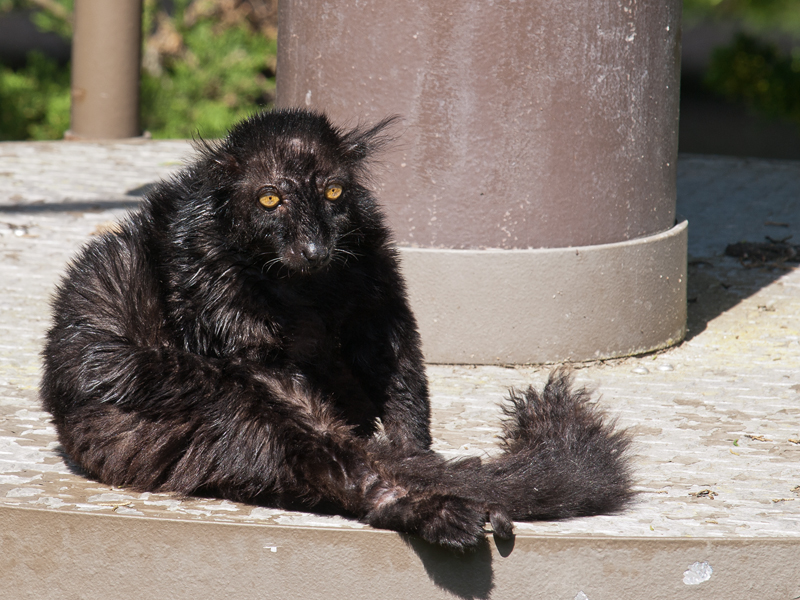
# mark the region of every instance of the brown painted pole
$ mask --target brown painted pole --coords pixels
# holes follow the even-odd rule
[[[139,78],[140,72],[142,0],[75,0],[75,21],[72,52],[71,127],[65,136],[69,139],[111,139],[135,137],[141,135],[139,120]]]
[[[390,113],[405,117],[397,151],[384,157],[379,193],[399,245],[428,360],[435,362],[541,362],[603,358],[653,350],[679,341],[685,333],[686,227],[675,222],[681,0],[567,0],[468,2],[461,0],[280,0],[277,105],[323,109],[339,123],[373,122]]]
[[[281,6],[277,103],[323,108],[339,120],[375,119],[392,112],[406,118],[401,155],[388,165],[383,196],[399,243],[446,248],[540,248],[615,242],[663,231],[674,224],[678,108],[680,0],[639,1],[578,0],[467,2],[459,0],[365,0],[357,3],[337,0],[283,0]]]

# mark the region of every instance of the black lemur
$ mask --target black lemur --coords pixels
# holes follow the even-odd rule
[[[66,453],[89,474],[107,484],[151,491],[222,497],[266,506],[334,512],[460,550],[475,545],[483,538],[487,519],[498,537],[512,536],[512,520],[553,519],[618,511],[632,497],[627,435],[605,422],[583,391],[573,391],[565,371],[555,371],[542,391],[512,391],[505,409],[501,451],[495,457],[448,460],[431,451],[429,397],[419,338],[388,229],[368,185],[368,161],[386,142],[390,118],[371,127],[336,129],[325,116],[300,109],[260,113],[233,127],[224,141],[198,143],[199,158],[169,181],[159,183],[121,227],[89,243],[70,266],[53,299],[54,323],[47,337],[41,395]]]

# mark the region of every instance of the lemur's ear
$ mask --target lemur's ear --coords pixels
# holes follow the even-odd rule
[[[342,141],[345,157],[354,162],[359,162],[371,157],[381,151],[397,137],[388,132],[392,127],[402,120],[400,116],[395,115],[385,118],[376,124],[370,127],[359,126],[352,130],[342,135]]]
[[[219,141],[208,141],[198,135],[193,138],[193,146],[199,154],[208,160],[212,168],[219,166],[226,175],[235,175],[239,172],[240,168],[239,162],[234,154],[229,152],[224,139]]]

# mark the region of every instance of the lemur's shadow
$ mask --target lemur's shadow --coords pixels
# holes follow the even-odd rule
[[[504,557],[510,554],[514,546],[514,540],[484,539],[474,550],[460,553],[432,544],[411,536],[403,536],[404,541],[419,557],[428,576],[435,585],[465,600],[484,600],[489,599],[494,588],[494,579],[491,544],[495,544],[499,553]]]

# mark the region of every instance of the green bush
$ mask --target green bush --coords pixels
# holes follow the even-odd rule
[[[787,117],[800,125],[800,46],[790,55],[781,53],[774,45],[760,41],[751,36],[739,34],[731,45],[715,50],[706,77],[706,83],[711,90],[722,95],[731,100],[743,101],[752,108],[772,117]]]
[[[155,47],[155,68],[143,69],[141,81],[141,124],[154,138],[185,138],[198,134],[207,138],[220,137],[236,121],[271,103],[274,92],[274,65],[277,48],[274,34],[267,35],[246,18],[247,0],[220,2],[213,0],[174,0],[171,16],[159,11],[159,0],[146,0],[143,24],[145,53]],[[23,68],[13,69],[0,65],[0,140],[61,139],[69,124],[70,65],[61,66],[41,55],[32,54]],[[68,36],[71,30],[72,0],[53,0],[34,2],[23,0],[0,0],[0,10],[38,7],[33,20],[41,28]],[[162,53],[154,41],[163,30],[173,35],[173,50]]]
[[[151,73],[144,69],[142,74],[141,97],[142,125],[156,138],[186,138],[198,133],[207,138],[222,136],[232,124],[255,111],[271,104],[274,91],[274,76],[272,68],[277,50],[275,39],[267,37],[245,23],[236,23],[222,28],[213,17],[203,17],[187,25],[185,13],[187,2],[178,2],[172,22],[183,46],[178,54],[162,56],[161,73]]]
[[[777,30],[800,35],[800,13],[797,0],[683,0],[683,12],[684,20],[691,22],[719,19],[744,23],[750,30]]]
[[[32,140],[61,139],[69,124],[70,98],[69,88],[69,71],[41,54],[31,53],[24,67],[16,70],[0,65],[0,140]]]

